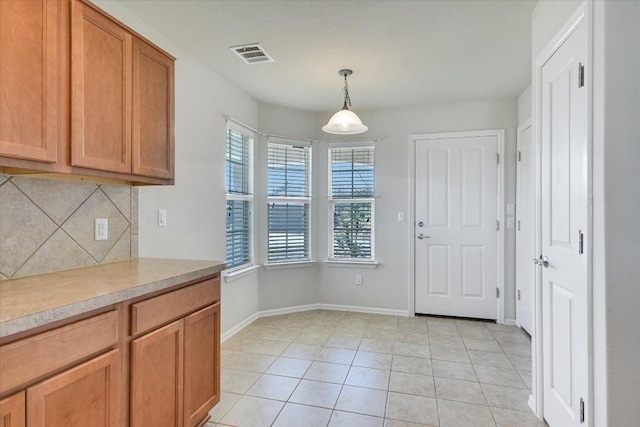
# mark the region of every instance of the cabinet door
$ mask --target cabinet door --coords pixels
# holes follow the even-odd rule
[[[162,178],[174,178],[174,60],[142,40],[136,38],[133,42],[133,121],[132,126],[133,174]]]
[[[25,427],[25,391],[13,395],[0,401],[0,427]]]
[[[55,0],[24,1],[20,0],[1,0],[0,5],[0,156],[54,163],[57,159],[59,90],[60,81],[59,64],[62,9],[62,2]]]
[[[182,348],[183,320],[179,320],[132,341],[131,358],[131,427],[138,427],[152,426],[157,427],[182,427],[182,388],[183,384],[182,365]]]
[[[76,0],[72,4],[72,27],[71,32],[72,68],[71,85],[72,91],[71,158],[72,166],[115,172],[131,173],[131,81],[132,35],[116,23],[84,4]]]
[[[101,427],[118,427],[120,417],[119,404],[120,400],[119,389],[119,350],[114,350],[108,353],[98,357],[27,389],[27,416],[30,427],[86,427],[90,419],[90,426]]]
[[[192,427],[198,425],[207,415],[209,411],[220,399],[220,302],[185,317],[185,337],[184,342],[185,350],[184,373],[185,378],[184,393],[185,417],[185,427]]]

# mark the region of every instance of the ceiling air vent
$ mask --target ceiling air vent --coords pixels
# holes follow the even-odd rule
[[[247,64],[253,64],[269,62],[274,62],[274,60],[259,43],[254,43],[252,44],[237,46],[230,47],[231,52],[232,51]]]

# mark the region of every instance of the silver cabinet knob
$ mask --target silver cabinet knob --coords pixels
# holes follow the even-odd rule
[[[417,238],[422,240],[423,239],[429,239],[430,237],[431,236],[426,236],[422,233],[421,233],[417,235]]]

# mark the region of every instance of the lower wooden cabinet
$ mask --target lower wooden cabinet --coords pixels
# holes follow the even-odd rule
[[[191,427],[195,426],[206,417],[209,411],[220,399],[220,378],[219,374],[220,358],[220,303],[216,303],[185,318],[184,363],[184,407],[185,427]]]
[[[179,320],[157,330],[132,341],[131,364],[131,427],[138,427],[151,426],[158,427],[182,427],[182,387],[183,383],[182,364],[183,332],[183,320]]]
[[[0,401],[0,427],[25,427],[25,392],[23,391],[1,400]]]
[[[208,419],[208,412],[220,399],[220,278],[217,274],[195,283],[191,282],[170,289],[102,308],[94,314],[88,313],[54,327],[0,345],[0,427],[187,427],[202,426]]]
[[[132,341],[131,346],[131,427],[142,427],[152,425],[156,427],[193,427],[201,424],[207,416],[209,411],[220,400],[220,379],[219,375],[220,357],[220,303],[216,303]]]
[[[27,389],[27,417],[29,421],[29,427],[61,426],[70,427],[84,427],[89,425],[97,427],[117,427],[120,422],[120,391],[119,350],[113,350],[103,355],[95,358]]]

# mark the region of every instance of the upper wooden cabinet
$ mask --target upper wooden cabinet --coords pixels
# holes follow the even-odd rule
[[[135,38],[133,42],[133,120],[132,147],[133,161],[132,170],[134,174],[162,178],[174,178],[174,60],[142,40]]]
[[[118,24],[99,13],[84,3],[74,1],[72,5],[71,53],[71,103],[72,107],[71,122],[71,165],[114,172],[131,173],[132,41],[132,35]]]
[[[40,171],[90,176],[140,183],[172,184],[174,176],[174,59],[87,1],[83,0],[0,0],[0,172],[15,173]]]
[[[0,5],[0,155],[12,158],[25,159],[49,163],[56,162],[57,158],[58,131],[60,102],[60,77],[65,70],[64,65],[60,63],[61,43],[62,2],[55,0],[1,0]]]

